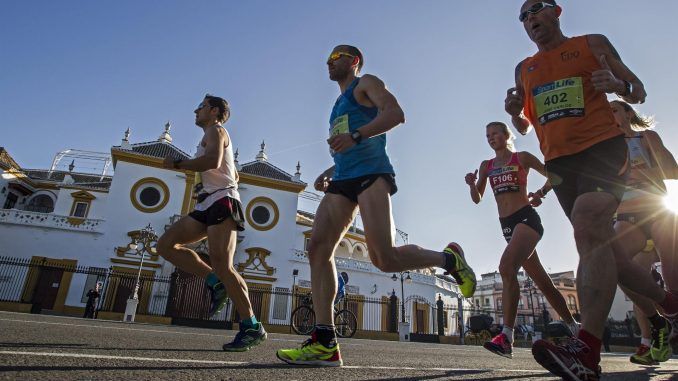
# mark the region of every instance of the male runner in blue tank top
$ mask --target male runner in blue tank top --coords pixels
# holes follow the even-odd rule
[[[326,192],[316,212],[308,251],[311,273],[316,326],[311,338],[298,349],[284,349],[277,352],[278,358],[290,364],[325,366],[339,366],[343,364],[335,336],[332,303],[337,291],[337,278],[333,252],[350,226],[360,207],[370,259],[376,267],[385,272],[393,272],[434,267],[439,267],[455,277],[465,298],[474,294],[476,282],[475,275],[465,261],[461,247],[451,242],[442,252],[427,250],[414,245],[395,247],[390,196],[396,192],[395,175],[386,151],[386,132],[404,122],[404,114],[396,99],[379,78],[367,74],[357,77],[363,65],[363,55],[355,46],[339,45],[332,52],[327,61],[330,79],[339,85],[341,93],[331,113],[328,143],[335,165],[320,175],[315,182],[316,190]]]

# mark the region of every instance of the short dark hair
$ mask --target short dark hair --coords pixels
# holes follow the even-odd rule
[[[357,47],[350,45],[340,45],[336,47],[344,50],[348,53],[359,58],[358,67],[357,65],[358,71],[359,72],[360,72],[363,66],[364,62],[364,60],[362,52]]]
[[[210,107],[218,108],[220,112],[217,120],[221,123],[225,123],[230,117],[230,108],[228,102],[224,99],[220,97],[214,96],[209,93],[205,95],[205,99]]]

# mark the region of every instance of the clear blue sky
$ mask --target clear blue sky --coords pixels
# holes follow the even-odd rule
[[[120,141],[126,127],[132,128],[132,143],[157,139],[166,120],[172,120],[174,143],[192,153],[201,133],[193,124],[193,110],[206,91],[226,97],[232,104],[233,116],[227,125],[244,161],[252,160],[264,138],[271,162],[293,173],[297,160],[302,162],[303,179],[308,182],[332,163],[325,142],[328,116],[339,89],[328,78],[324,61],[334,44],[349,43],[360,47],[365,53],[365,72],[380,76],[399,99],[408,122],[389,134],[389,151],[396,168],[400,190],[393,200],[396,225],[410,234],[411,242],[438,249],[451,240],[462,242],[477,272],[495,271],[504,246],[491,194],[478,207],[471,202],[462,177],[493,153],[485,142],[484,125],[491,120],[509,120],[502,107],[506,89],[512,85],[515,64],[535,50],[516,18],[521,1],[290,1],[120,1],[106,2],[4,1],[0,15],[0,146],[4,146],[26,168],[48,168],[56,151],[72,148],[106,152]],[[658,131],[671,151],[678,152],[675,67],[678,57],[675,47],[677,2],[668,0],[645,2],[631,0],[563,1],[562,26],[567,35],[602,33],[608,36],[626,62],[645,83],[649,96],[640,111],[657,116]],[[547,233],[538,248],[543,261],[553,272],[575,269],[577,260],[570,227],[552,194],[540,209]],[[535,135],[518,138],[517,147],[540,155]],[[531,175],[532,189],[544,180]]]

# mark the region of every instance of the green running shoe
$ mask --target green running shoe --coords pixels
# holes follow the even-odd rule
[[[472,297],[476,289],[477,280],[474,272],[465,260],[464,252],[459,244],[453,242],[448,244],[446,248],[442,251],[446,254],[446,261],[444,269],[446,275],[451,275],[457,283],[464,297],[468,298]]]
[[[664,327],[658,330],[653,328],[652,331],[652,342],[650,350],[651,355],[654,360],[660,362],[665,362],[671,357],[672,353],[672,349],[669,343],[670,324],[666,323]]]
[[[637,348],[637,352],[630,357],[630,362],[635,364],[646,365],[658,365],[658,362],[653,359],[651,354],[650,347],[642,344]]]
[[[281,360],[289,364],[298,365],[333,367],[339,367],[343,365],[343,360],[342,360],[338,344],[332,348],[328,348],[324,346],[315,339],[315,332],[311,338],[305,341],[300,348],[290,349],[281,349],[276,352],[276,356]]]

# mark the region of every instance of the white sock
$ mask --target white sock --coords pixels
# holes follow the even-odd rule
[[[646,345],[644,346],[650,347],[651,345],[651,338],[643,338],[645,337],[641,338],[641,345]]]
[[[513,343],[513,339],[514,329],[505,325],[503,328],[502,333],[504,333],[506,336],[509,342]]]

